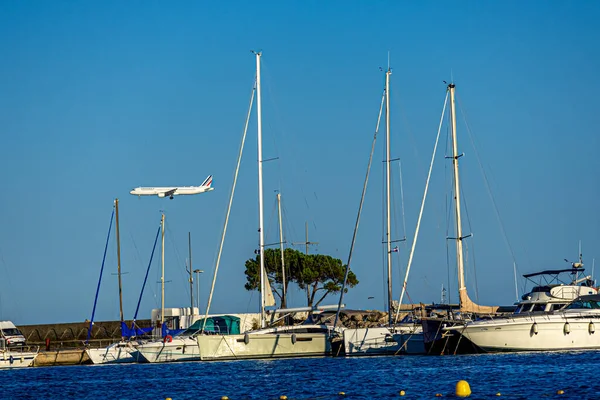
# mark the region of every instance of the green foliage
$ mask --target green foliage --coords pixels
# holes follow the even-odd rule
[[[341,260],[327,255],[313,254],[307,255],[293,249],[284,249],[286,272],[285,281],[286,289],[290,282],[296,283],[299,288],[306,291],[308,307],[318,306],[328,294],[337,293],[341,290],[345,272],[345,267]],[[283,275],[281,265],[281,253],[279,249],[266,249],[264,253],[265,261],[265,269],[274,294],[281,300],[283,292]],[[254,258],[248,259],[245,264],[247,281],[245,285],[246,290],[259,290],[260,261],[259,254]],[[354,273],[350,270],[346,288],[353,287],[359,283]],[[287,306],[283,302],[282,307]]]

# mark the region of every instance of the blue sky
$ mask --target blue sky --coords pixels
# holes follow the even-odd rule
[[[188,231],[192,234],[194,267],[204,269],[200,285],[202,308],[206,301],[255,70],[254,48],[263,50],[263,91],[264,157],[280,159],[265,164],[265,210],[267,242],[276,242],[275,189],[283,194],[287,242],[303,242],[306,220],[314,250],[346,260],[383,86],[388,50],[392,68],[392,156],[402,160],[406,234],[402,232],[399,174],[394,174],[395,237],[412,239],[445,92],[444,80],[454,79],[460,104],[458,129],[464,197],[469,215],[464,232],[470,232],[468,282],[471,296],[483,304],[511,304],[515,299],[513,264],[485,186],[471,141],[475,142],[520,273],[565,266],[563,258],[575,259],[580,239],[587,268],[600,253],[598,129],[596,125],[600,62],[598,53],[600,4],[591,1],[471,2],[187,2],[45,2],[25,1],[0,4],[0,102],[1,162],[4,193],[0,200],[3,228],[0,232],[0,318],[23,324],[84,321],[90,314],[114,197],[120,198],[125,317],[132,317],[162,209],[166,212],[167,307],[188,306],[189,295],[185,272]],[[255,312],[258,308],[258,294],[244,291],[244,262],[257,246],[256,121],[252,119],[213,304],[214,313]],[[442,138],[408,288],[411,301],[439,301],[441,284],[456,290],[453,248],[446,249],[446,192],[450,170],[443,158],[446,140]],[[345,302],[349,308],[383,309],[385,303],[382,258],[383,129],[380,134],[353,263],[360,284],[348,294]],[[127,193],[135,186],[197,185],[209,174],[214,174],[214,192],[172,200],[133,197]],[[97,313],[97,320],[118,320],[115,243],[112,238]],[[158,258],[153,265],[139,318],[146,318],[160,302]],[[410,246],[401,244],[394,266],[394,298],[399,296],[399,280]],[[290,305],[303,306],[303,294],[292,292]],[[461,107],[472,135],[467,133]]]

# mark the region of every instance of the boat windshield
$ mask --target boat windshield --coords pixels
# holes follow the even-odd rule
[[[600,304],[598,301],[594,300],[581,300],[581,299],[573,302],[566,307],[566,309],[600,309]]]
[[[18,329],[14,328],[8,328],[6,329],[2,329],[2,332],[4,336],[15,336],[22,335],[22,334]]]

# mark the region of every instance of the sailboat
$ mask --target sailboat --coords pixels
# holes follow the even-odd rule
[[[251,359],[314,356],[323,356],[330,353],[330,345],[328,332],[324,332],[320,325],[314,326],[300,325],[296,326],[266,327],[267,301],[267,294],[270,290],[270,285],[266,274],[263,254],[265,249],[263,211],[262,136],[261,82],[260,67],[262,54],[256,51],[256,87],[257,110],[258,172],[259,235],[260,275],[260,329],[236,335],[208,335],[204,334],[197,336],[201,360]]]
[[[398,251],[396,247],[392,248],[391,229],[391,161],[390,130],[390,84],[391,68],[387,68],[386,74],[385,97],[386,125],[386,222],[387,272],[386,276],[387,282],[387,300],[388,324],[384,326],[365,328],[346,328],[343,332],[343,349],[346,356],[367,355],[391,355],[404,354],[408,352],[415,353],[422,353],[422,341],[419,328],[412,325],[396,324],[394,318],[392,299],[392,256],[394,252]]]
[[[447,317],[426,317],[422,319],[425,349],[428,354],[443,354],[448,352],[457,353],[468,353],[473,352],[472,345],[466,341],[460,341],[460,335],[453,335],[443,329],[456,325],[463,325],[464,321],[478,315],[489,315],[497,312],[498,306],[485,306],[479,305],[472,301],[468,295],[465,280],[464,263],[463,240],[471,235],[464,236],[462,231],[461,214],[461,197],[459,167],[459,160],[461,156],[458,151],[456,124],[455,97],[455,84],[451,83],[446,87],[450,97],[450,118],[452,142],[452,151],[453,175],[455,238],[457,267],[459,298],[459,305],[458,310],[453,310],[451,306],[446,309]]]
[[[22,349],[12,349],[6,346],[6,343],[4,339],[0,339],[0,369],[8,369],[28,367],[33,366],[36,359],[39,353],[39,348],[35,351],[29,351]]]
[[[138,362],[152,362],[187,361],[197,359],[198,357],[197,347],[194,340],[189,338],[189,336],[172,336],[165,324],[165,216],[163,212],[161,216],[161,297],[160,320],[160,327],[154,330],[154,337],[160,337],[158,339],[147,341],[136,346]]]
[[[136,362],[135,351],[135,344],[125,340],[122,336],[122,340],[107,347],[97,348],[86,348],[86,353],[93,364],[122,363]],[[118,283],[119,287],[119,296],[120,316],[121,326],[124,326],[124,319],[122,297],[121,264],[120,259],[120,244],[119,221],[119,212],[118,210],[119,200],[115,198],[114,203],[115,229],[116,231],[117,253]],[[104,258],[103,258],[102,266],[91,319],[88,331],[88,335],[87,344],[91,335],[96,305],[104,264]],[[104,257],[106,257],[106,249],[108,245],[108,240],[110,236],[110,227],[106,245]],[[111,227],[112,225],[112,215],[111,217]]]

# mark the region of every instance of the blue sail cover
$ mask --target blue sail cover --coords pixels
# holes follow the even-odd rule
[[[163,323],[162,326],[162,336],[163,338],[167,336],[167,335],[174,336],[179,334],[185,331],[185,329],[169,329],[166,324]]]
[[[125,322],[121,322],[121,333],[122,337],[129,338],[140,336],[149,335],[151,334],[153,328],[151,327],[145,328],[141,328],[137,326],[133,322],[131,328],[129,328]]]

